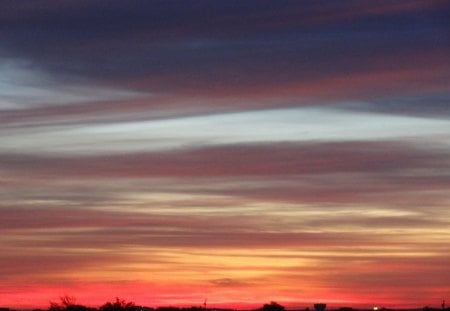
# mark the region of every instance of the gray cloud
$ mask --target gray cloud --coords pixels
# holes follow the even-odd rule
[[[426,174],[436,172],[437,182],[440,177],[438,172],[444,173],[449,164],[447,152],[441,148],[427,149],[406,143],[389,141],[379,142],[304,143],[241,144],[162,152],[144,153],[134,153],[121,155],[81,156],[41,156],[14,154],[0,154],[0,161],[5,171],[17,174],[26,174],[32,177],[35,173],[37,178],[48,176],[63,178],[74,178],[89,177],[106,178],[113,177],[122,178],[171,177],[186,178],[246,176],[264,176],[339,173],[348,172],[371,173],[388,173],[390,179],[398,175],[398,182],[402,177],[407,180],[408,176],[402,176],[398,172],[410,170],[420,170]],[[442,181],[446,181],[444,175]]]
[[[210,281],[211,284],[221,287],[239,287],[249,285],[245,282],[243,282],[241,281],[228,278],[223,278],[221,279],[215,279]]]

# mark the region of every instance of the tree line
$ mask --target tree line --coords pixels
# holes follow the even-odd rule
[[[194,306],[189,308],[183,307],[162,307],[154,308],[138,306],[133,302],[126,301],[117,297],[114,301],[105,303],[98,308],[87,307],[76,302],[76,298],[69,296],[60,297],[60,302],[50,302],[50,305],[47,311],[203,311],[207,308]],[[254,311],[285,311],[285,307],[273,301],[268,304],[265,304],[260,308]],[[218,311],[233,311],[230,309],[214,309]],[[33,311],[45,311],[43,310],[37,309]]]

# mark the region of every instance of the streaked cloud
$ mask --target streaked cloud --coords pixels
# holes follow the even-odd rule
[[[16,136],[14,130],[5,130],[2,149],[6,152],[18,152],[59,153],[65,154],[70,153],[123,153],[182,149],[186,147],[244,143],[323,141],[356,141],[365,140],[372,141],[388,139],[414,141],[419,137],[428,137],[444,145],[448,145],[447,134],[450,123],[446,120],[428,120],[424,118],[401,116],[388,116],[384,114],[351,113],[347,111],[317,108],[296,108],[294,109],[284,109],[191,117],[162,120],[128,122],[82,126],[58,126],[34,128],[19,130]]]
[[[57,81],[44,71],[37,68],[29,61],[10,59],[0,60],[0,69],[3,74],[0,80],[0,94],[2,94],[2,99],[0,103],[0,110],[6,111],[13,110],[21,110],[52,106],[59,106],[63,105],[111,100],[122,100],[126,98],[139,96],[139,93],[127,90],[119,90],[106,87],[102,88],[97,85],[95,87],[78,83],[66,81]]]

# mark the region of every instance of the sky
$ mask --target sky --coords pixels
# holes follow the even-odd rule
[[[209,307],[254,308],[273,300],[290,308],[306,307],[320,301],[332,306],[436,307],[450,298],[450,2],[436,0],[324,1],[153,0],[147,1],[65,0],[2,0],[0,10],[0,306],[19,308],[44,308],[64,294],[76,297],[78,303],[95,307],[118,297],[146,306],[200,306],[206,300]]]

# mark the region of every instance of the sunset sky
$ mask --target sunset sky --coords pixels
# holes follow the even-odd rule
[[[171,305],[200,306],[207,297],[209,306],[252,308],[273,300],[290,308],[311,306],[318,301],[334,306],[437,307],[450,296],[450,1],[371,1],[197,0],[193,1],[5,0],[0,2],[0,307],[44,308],[63,295],[75,296],[80,304],[97,306],[118,296],[139,305],[156,306]]]

